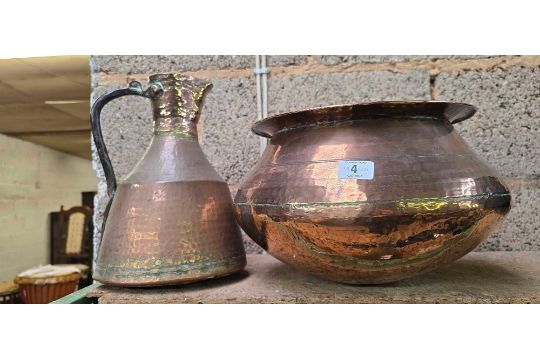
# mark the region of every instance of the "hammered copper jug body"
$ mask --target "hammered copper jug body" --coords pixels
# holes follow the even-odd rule
[[[476,247],[501,221],[510,208],[510,191],[499,179],[497,174],[478,158],[451,125],[474,115],[475,108],[465,104],[438,102],[382,102],[321,108],[270,117],[255,124],[252,130],[258,135],[271,138],[255,169],[246,176],[234,200],[235,214],[240,225],[251,238],[275,257],[299,269],[339,282],[362,284],[387,283],[410,277],[436,268],[459,258]]]
[[[122,286],[151,286],[187,283],[215,277],[221,277],[241,270],[246,264],[245,254],[241,234],[232,212],[232,201],[228,186],[213,168],[204,155],[197,139],[197,123],[203,98],[210,84],[196,84],[192,78],[176,74],[151,75],[148,89],[144,91],[139,83],[133,81],[128,88],[114,91],[98,99],[92,109],[92,131],[97,150],[105,172],[110,200],[104,215],[104,225],[93,278],[103,283]],[[136,95],[151,98],[154,117],[153,138],[143,157],[127,177],[117,185],[112,166],[103,141],[100,124],[100,111],[107,102],[124,95]]]

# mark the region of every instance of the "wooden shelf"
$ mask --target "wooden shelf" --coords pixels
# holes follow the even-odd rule
[[[345,285],[323,280],[294,270],[268,255],[248,255],[248,264],[244,272],[224,278],[184,286],[153,288],[121,288],[102,285],[93,288],[86,292],[87,302],[110,303],[540,303],[540,254],[536,252],[473,252],[454,263],[432,272],[410,279],[391,284],[372,286],[359,286]]]

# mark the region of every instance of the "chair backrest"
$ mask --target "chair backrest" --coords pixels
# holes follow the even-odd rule
[[[51,258],[52,264],[73,263],[81,263],[86,264],[92,261],[92,235],[93,231],[92,220],[92,210],[85,206],[76,206],[65,211],[62,205],[59,215],[56,235],[52,240],[51,250],[53,251]]]

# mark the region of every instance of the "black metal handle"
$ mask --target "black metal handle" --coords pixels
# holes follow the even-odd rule
[[[97,152],[104,171],[107,185],[107,193],[112,199],[117,187],[117,182],[113,167],[105,144],[103,138],[100,118],[103,107],[110,101],[125,95],[133,95],[151,98],[158,96],[162,93],[163,89],[161,83],[155,82],[150,84],[146,90],[143,90],[142,85],[136,81],[132,81],[127,88],[115,90],[100,97],[95,101],[91,109],[91,123],[92,133]]]

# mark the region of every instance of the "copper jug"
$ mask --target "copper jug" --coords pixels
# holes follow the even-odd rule
[[[93,277],[102,283],[123,286],[152,286],[188,283],[210,278],[219,277],[239,271],[247,264],[240,231],[232,213],[232,200],[228,186],[210,164],[197,141],[197,124],[204,95],[212,87],[208,83],[198,84],[193,78],[175,74],[150,75],[148,88],[144,90],[139,82],[131,82],[128,88],[113,91],[99,98],[93,105],[91,113],[93,138],[105,174],[110,199],[104,214],[102,236]],[[152,102],[154,123],[153,138],[143,157],[127,177],[118,184],[103,140],[100,122],[100,112],[107,102],[125,95],[134,95],[149,98]]]
[[[252,128],[255,133],[271,139],[256,166],[243,181],[234,200],[235,214],[240,225],[252,239],[277,258],[297,268],[331,280],[359,284],[387,283],[406,278],[434,269],[457,259],[473,249],[499,224],[510,207],[510,193],[497,174],[474,153],[451,125],[471,117],[476,111],[472,105],[441,102],[378,102],[373,103],[326,107],[273,116],[258,122]]]

